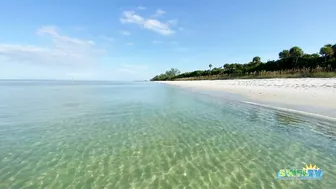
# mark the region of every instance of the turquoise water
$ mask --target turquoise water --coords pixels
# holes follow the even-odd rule
[[[190,92],[162,84],[150,83],[38,81],[0,81],[0,188],[147,188],[252,188],[336,188],[336,134],[335,123],[276,111],[202,94]],[[284,168],[302,168],[307,164],[315,164],[325,172],[321,181],[281,181],[276,179],[276,172]]]

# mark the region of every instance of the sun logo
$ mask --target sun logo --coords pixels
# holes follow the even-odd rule
[[[277,175],[278,179],[285,180],[293,180],[298,179],[305,180],[309,179],[314,180],[322,179],[323,173],[323,171],[315,165],[309,164],[307,164],[304,168],[300,169],[281,169],[278,173]]]
[[[307,166],[302,169],[307,171],[310,170],[319,170],[319,169],[315,164],[314,167],[311,163],[310,165],[305,165]]]

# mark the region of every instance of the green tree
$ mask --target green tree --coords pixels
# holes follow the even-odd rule
[[[231,64],[227,63],[223,65],[223,67],[224,71],[229,69],[229,65]]]
[[[174,77],[180,74],[181,72],[176,68],[172,68],[164,73],[170,78]]]
[[[298,46],[293,47],[289,50],[284,50],[278,54],[280,59],[276,60],[269,60],[265,63],[261,62],[261,60],[259,56],[254,57],[252,61],[247,63],[242,64],[236,63],[227,63],[223,65],[223,68],[216,68],[209,64],[210,70],[197,70],[190,72],[186,72],[181,74],[179,70],[175,68],[170,69],[164,73],[157,75],[151,79],[152,81],[163,80],[174,80],[180,78],[185,78],[205,76],[224,74],[221,76],[226,79],[226,76],[233,77],[245,76],[249,76],[253,77],[258,75],[279,74],[289,74],[297,72],[299,70],[291,70],[295,67],[296,68],[304,68],[303,73],[309,68],[311,72],[323,72],[327,70],[330,71],[336,71],[336,45],[326,44],[320,50],[321,57],[318,53],[310,54],[304,54],[302,50]],[[315,69],[320,66],[323,69]],[[270,72],[276,72],[274,73],[268,73]]]
[[[336,56],[336,45],[335,43],[332,47],[334,54],[335,58]]]
[[[332,45],[328,44],[321,48],[319,53],[325,58],[325,62],[326,62],[328,57],[332,57],[334,55],[334,51],[333,50]]]
[[[290,56],[290,54],[288,50],[283,50],[283,51],[279,53],[279,59],[283,59],[291,57]]]
[[[260,63],[261,62],[261,58],[259,56],[255,56],[252,61],[254,63]]]
[[[296,46],[293,47],[289,50],[290,56],[294,58],[295,60],[295,66],[297,63],[299,58],[304,54],[302,49]]]

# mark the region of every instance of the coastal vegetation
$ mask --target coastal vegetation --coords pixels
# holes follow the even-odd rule
[[[261,57],[257,56],[253,57],[252,61],[244,64],[236,63],[226,63],[221,67],[215,67],[211,64],[209,64],[209,69],[203,70],[197,70],[190,72],[181,73],[178,69],[174,68],[171,69],[162,74],[156,76],[151,79],[151,81],[173,80],[201,80],[224,79],[230,79],[239,78],[243,79],[264,78],[289,78],[312,77],[336,77],[336,45],[327,44],[320,48],[319,53],[307,54],[299,47],[295,46],[287,50],[280,51],[278,60],[269,60],[265,62],[261,62]]]

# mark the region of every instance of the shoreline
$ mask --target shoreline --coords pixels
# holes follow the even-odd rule
[[[186,81],[157,81],[161,83],[192,90],[198,90],[212,92],[223,92],[237,97],[237,100],[241,102],[289,112],[295,112],[301,114],[309,115],[315,117],[319,117],[336,121],[336,100],[334,99],[336,96],[336,78],[299,78],[294,79],[251,79],[247,80],[242,79],[230,80],[208,80]],[[225,97],[225,95],[221,95],[220,97]]]

